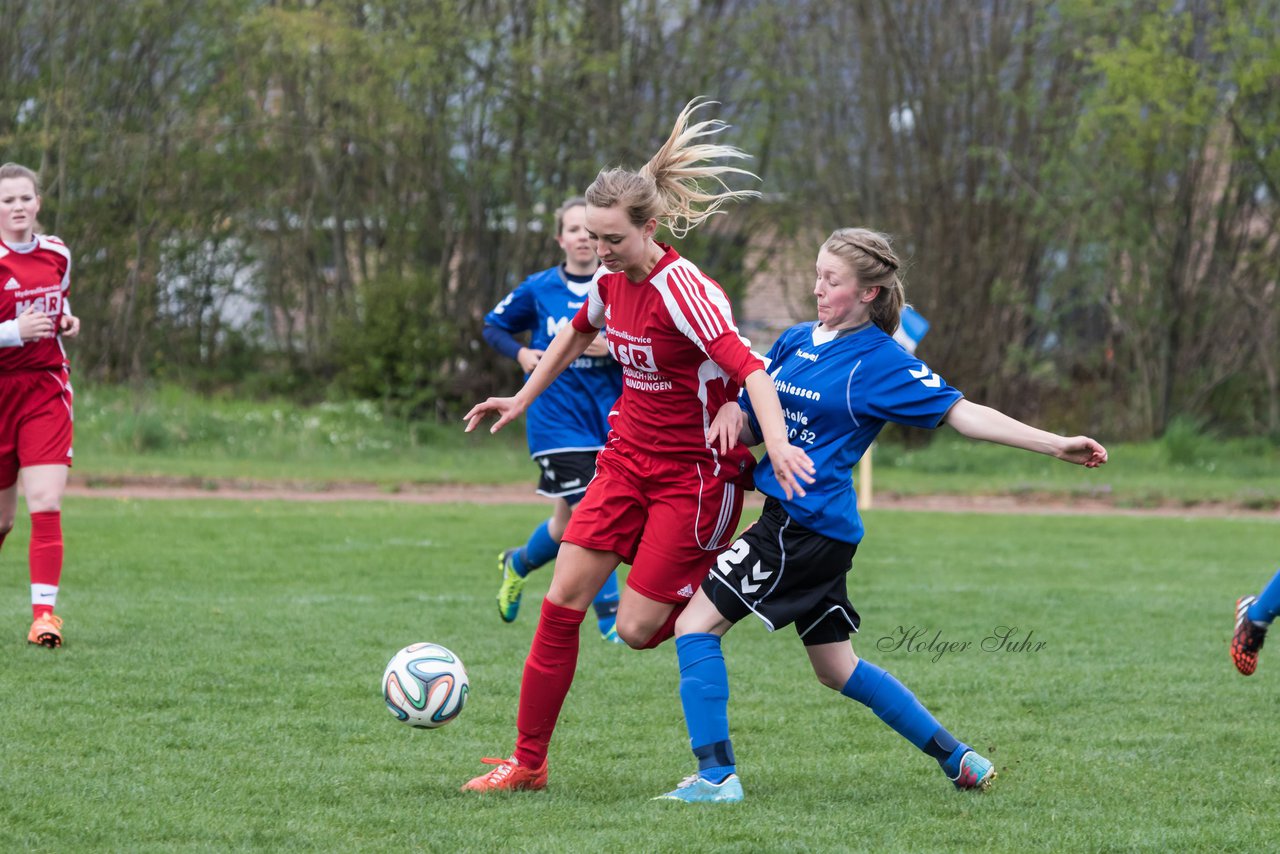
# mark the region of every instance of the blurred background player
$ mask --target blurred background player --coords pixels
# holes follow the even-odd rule
[[[1279,570],[1258,596],[1251,595],[1240,598],[1236,604],[1236,617],[1235,628],[1230,649],[1233,662],[1240,673],[1247,676],[1253,674],[1257,666],[1258,654],[1263,645],[1268,628],[1280,611],[1280,572]]]
[[[666,142],[641,170],[607,169],[600,172],[585,194],[587,228],[604,269],[598,271],[585,305],[551,343],[532,375],[515,397],[487,399],[465,415],[469,432],[491,413],[498,416],[491,433],[518,417],[605,329],[610,350],[623,367],[624,385],[607,443],[597,458],[597,472],[566,530],[521,681],[515,753],[510,759],[484,759],[496,768],[462,787],[475,792],[546,788],[548,746],[577,667],[579,630],[588,605],[620,562],[631,563],[616,620],[618,633],[634,649],[652,648],[673,635],[675,619],[707,572],[710,562],[734,535],[742,506],[741,484],[755,461],[745,448],[722,453],[707,440],[713,415],[744,386],[749,388],[779,482],[789,496],[808,476],[810,463],[803,451],[788,444],[786,427],[773,385],[760,360],[739,335],[724,290],[673,249],[654,240],[660,221],[678,238],[715,213],[725,201],[755,193],[728,189],[721,179],[735,167],[710,165],[711,160],[746,156],[735,148],[703,142],[726,126],[713,120],[690,124],[691,114],[705,104],[694,100],[680,114]]]
[[[27,641],[52,648],[62,645],[62,619],[54,614],[63,562],[63,546],[60,511],[72,457],[72,397],[67,358],[59,336],[73,337],[79,332],[79,320],[71,314],[68,300],[70,252],[58,238],[34,233],[41,202],[38,178],[32,170],[11,162],[0,166],[0,546],[15,524],[20,479],[31,521],[29,564],[33,618]]]
[[[622,391],[621,367],[609,354],[603,335],[595,341],[530,406],[526,414],[526,433],[531,457],[542,468],[537,492],[555,500],[553,515],[536,528],[523,546],[504,550],[499,557],[501,583],[497,596],[499,614],[506,623],[516,620],[527,575],[555,558],[567,523],[595,473],[595,459],[609,432],[608,414]],[[484,338],[498,352],[517,361],[528,379],[556,334],[583,305],[598,263],[585,226],[586,199],[576,196],[565,201],[556,214],[556,240],[565,254],[563,263],[528,277],[485,317]],[[602,637],[620,643],[615,627],[619,596],[616,572],[611,575],[593,603]],[[532,333],[527,347],[513,336],[527,331]]]
[[[794,622],[819,682],[870,708],[888,725],[937,762],[958,789],[985,789],[996,775],[992,763],[952,736],[900,681],[854,653],[849,637],[861,620],[847,597],[846,576],[863,533],[850,471],[888,421],[931,429],[945,421],[965,436],[1034,451],[1091,468],[1106,463],[1106,449],[1087,436],[1059,437],[968,401],[892,338],[905,301],[897,257],[884,235],[865,229],[838,229],[818,252],[814,291],[818,320],[794,326],[781,336],[765,359],[795,437],[816,465],[816,480],[802,494],[791,496],[778,483],[768,454],[755,470],[755,484],[767,498],[761,518],[723,553],[676,625],[681,700],[699,772],[659,799],[689,802],[721,802],[742,800],[727,718],[728,680],[720,639],[736,623],[754,612],[771,631]],[[729,403],[712,425],[710,439],[728,448],[738,437],[736,407]],[[742,441],[759,442],[750,389]]]

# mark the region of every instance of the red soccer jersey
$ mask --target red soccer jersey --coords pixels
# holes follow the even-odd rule
[[[30,306],[50,316],[58,329],[69,287],[70,252],[58,238],[39,234],[32,244],[24,244],[21,250],[0,241],[0,322],[14,320]],[[67,360],[59,335],[51,338],[28,342],[22,346],[0,347],[0,373],[66,368]]]
[[[706,429],[722,404],[735,399],[746,376],[765,367],[735,327],[729,300],[720,286],[665,244],[666,253],[644,281],[634,284],[622,273],[609,273],[602,267],[592,285],[587,301],[572,321],[580,333],[606,327],[609,349],[624,371],[623,391],[612,419],[613,432],[631,444],[652,454],[729,464],[719,475],[733,477],[750,461],[750,451],[739,445],[724,459],[706,442]]]

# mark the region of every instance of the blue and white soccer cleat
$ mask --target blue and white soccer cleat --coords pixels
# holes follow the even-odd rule
[[[512,559],[518,549],[513,548],[503,551],[499,556],[499,564],[501,576],[501,585],[496,598],[499,612],[502,620],[509,623],[516,619],[519,609],[526,579],[518,574],[512,566]]]
[[[740,780],[736,774],[731,774],[719,784],[712,783],[696,774],[684,779],[675,790],[651,799],[654,800],[667,800],[688,803],[719,803],[740,802],[743,798],[743,792]]]
[[[965,753],[961,759],[958,773],[951,780],[958,790],[987,790],[997,775],[993,765],[990,761],[970,749]]]
[[[602,623],[601,628],[601,633],[602,639],[609,643],[620,644],[625,644],[625,642],[618,634],[616,627],[616,619],[612,619],[608,621],[607,629]]]

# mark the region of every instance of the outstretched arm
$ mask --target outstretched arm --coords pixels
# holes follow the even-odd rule
[[[487,414],[495,414],[499,417],[489,431],[494,433],[523,413],[538,395],[548,387],[565,368],[581,355],[598,335],[596,330],[586,333],[578,332],[571,323],[565,325],[550,344],[526,383],[515,396],[503,398],[492,397],[472,408],[463,418],[468,423],[464,432],[471,432]]]
[[[1064,437],[1033,427],[991,408],[962,399],[951,408],[944,420],[964,436],[1045,454],[1072,463],[1094,468],[1106,463],[1108,458],[1106,449],[1094,439],[1084,436]]]
[[[801,483],[810,484],[814,482],[814,465],[802,449],[789,443],[787,427],[780,402],[772,379],[765,370],[759,369],[746,376],[744,386],[751,400],[775,474],[787,498],[791,499],[793,494],[806,495]]]

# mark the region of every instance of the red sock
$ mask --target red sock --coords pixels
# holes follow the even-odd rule
[[[638,649],[653,649],[666,640],[674,636],[676,621],[688,604],[682,603],[674,606],[668,618],[649,640]]]
[[[53,611],[62,568],[64,550],[59,511],[31,513],[32,528],[29,549],[30,579],[32,585],[46,585],[54,590],[48,603],[32,603],[34,617]]]
[[[521,688],[517,721],[518,734],[514,756],[521,767],[541,768],[546,760],[548,746],[561,708],[573,681],[579,649],[579,631],[586,612],[558,606],[544,598],[540,618],[529,655],[525,664]]]

